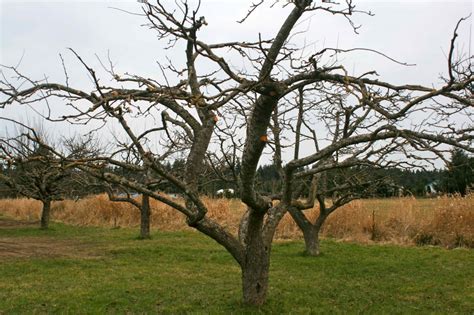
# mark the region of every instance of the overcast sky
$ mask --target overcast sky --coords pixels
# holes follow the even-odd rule
[[[72,47],[91,63],[95,61],[94,53],[104,57],[109,52],[119,71],[153,75],[158,69],[154,60],[161,60],[169,53],[163,50],[154,33],[141,25],[146,22],[143,17],[135,16],[118,11],[114,7],[140,13],[140,4],[135,1],[36,1],[0,0],[1,35],[0,40],[0,63],[13,66],[24,54],[21,70],[33,76],[41,76],[45,74],[52,78],[61,79],[61,66],[58,54],[63,53],[70,67],[76,67],[73,57],[66,51],[66,47]],[[397,81],[414,81],[426,84],[436,82],[440,73],[446,72],[446,53],[453,30],[458,19],[472,13],[472,1],[453,1],[356,1],[360,9],[371,10],[376,16],[356,15],[354,21],[362,25],[359,36],[354,34],[345,19],[327,14],[319,13],[302,22],[299,28],[309,30],[304,36],[307,43],[312,44],[316,51],[326,47],[337,47],[341,48],[362,47],[377,49],[396,59],[418,65],[410,68],[400,66],[370,53],[346,56],[346,65],[350,71],[377,70],[382,77]],[[203,29],[200,35],[202,39],[214,42],[240,39],[257,40],[259,32],[267,37],[271,37],[279,26],[287,11],[278,7],[270,11],[264,9],[257,11],[247,23],[240,25],[234,21],[243,17],[251,1],[243,0],[203,0],[201,14],[205,16],[209,26]],[[468,53],[472,23],[471,19],[462,25],[460,31],[459,48]]]
[[[118,73],[128,72],[151,77],[161,75],[156,61],[164,61],[166,56],[182,62],[184,57],[163,49],[163,43],[158,42],[153,31],[141,26],[147,21],[142,17],[128,14],[116,9],[140,12],[140,4],[135,0],[123,1],[37,1],[0,0],[0,64],[15,65],[21,60],[20,71],[36,79],[47,76],[51,82],[64,80],[59,53],[64,56],[73,85],[85,88],[91,85],[84,71],[66,48],[72,47],[90,64],[100,69],[95,54],[105,59],[109,52]],[[351,73],[358,74],[375,69],[382,79],[396,83],[440,84],[439,76],[447,72],[446,55],[455,25],[460,18],[471,14],[473,9],[471,1],[355,1],[359,9],[372,11],[376,16],[354,15],[354,22],[362,25],[357,36],[344,18],[321,13],[309,16],[300,23],[298,30],[308,30],[304,35],[299,35],[295,40],[308,43],[307,49],[316,51],[326,47],[352,48],[357,47],[376,49],[400,61],[417,64],[413,67],[404,67],[371,53],[353,53],[346,56],[342,61]],[[209,25],[200,32],[201,40],[212,42],[242,40],[257,41],[259,32],[266,38],[272,37],[282,22],[289,8],[284,9],[280,4],[271,10],[261,8],[244,25],[235,22],[243,17],[253,1],[241,0],[203,0],[201,15],[205,16]],[[466,54],[472,53],[472,18],[462,24],[459,30],[458,51]],[[17,118],[24,116],[27,110],[16,107],[11,110],[3,110],[1,115]]]

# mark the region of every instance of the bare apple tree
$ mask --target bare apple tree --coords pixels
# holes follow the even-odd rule
[[[259,305],[264,303],[267,295],[271,245],[276,226],[286,212],[296,213],[312,206],[318,194],[315,189],[306,202],[301,201],[297,188],[298,178],[317,183],[319,174],[333,167],[345,167],[376,163],[389,163],[388,153],[401,153],[407,156],[415,156],[410,150],[443,152],[442,144],[449,144],[472,152],[472,125],[451,124],[448,115],[464,111],[472,112],[470,58],[455,63],[452,56],[453,42],[449,59],[448,80],[439,88],[407,84],[395,85],[373,78],[374,72],[349,77],[343,66],[327,61],[328,49],[303,57],[302,50],[292,42],[297,24],[303,16],[318,13],[328,13],[346,18],[356,30],[350,18],[357,11],[350,0],[340,5],[327,1],[296,0],[285,3],[291,10],[282,25],[275,31],[275,38],[241,42],[204,43],[199,35],[207,25],[206,19],[198,15],[199,2],[193,7],[185,1],[169,6],[162,0],[143,4],[143,14],[160,39],[185,56],[185,64],[181,66],[177,59],[174,63],[160,64],[162,77],[148,78],[135,74],[118,74],[113,67],[107,68],[115,83],[104,86],[96,71],[75,52],[71,51],[83,65],[92,80],[93,87],[88,90],[73,88],[68,80],[63,84],[31,79],[22,74],[14,67],[4,68],[0,88],[2,99],[0,107],[22,104],[39,105],[56,98],[67,102],[70,114],[62,115],[52,111],[49,120],[62,120],[96,126],[93,122],[118,123],[127,141],[123,142],[137,154],[140,163],[131,164],[121,157],[122,147],[118,145],[117,150],[97,158],[68,161],[112,184],[122,186],[167,204],[186,216],[188,225],[214,239],[230,253],[241,267],[244,303]],[[207,207],[201,198],[200,183],[206,175],[206,159],[220,159],[231,165],[237,164],[229,154],[241,155],[239,169],[234,174],[240,189],[240,197],[248,210],[241,220],[239,235],[233,235],[217,222],[207,216]],[[258,192],[255,185],[257,169],[264,153],[272,154],[279,165],[283,181],[278,203]],[[151,172],[155,179],[166,181],[183,195],[185,202],[180,203],[139,181],[135,181],[109,171],[110,166],[119,166],[132,172]],[[295,150],[294,156],[288,160],[283,149],[296,146],[312,139],[317,143],[315,150]],[[293,133],[297,138],[285,141],[291,115],[298,117],[299,131]],[[186,159],[183,173],[173,173],[166,165],[178,157]],[[155,127],[145,128],[138,122],[147,117],[154,117]],[[408,123],[419,113],[423,113],[423,124]],[[251,7],[246,18],[268,1],[261,1]],[[334,204],[345,202],[353,196],[341,194]],[[233,66],[235,58],[246,65],[240,70]],[[170,143],[179,150],[167,154]],[[218,149],[221,143],[228,143],[230,148]]]
[[[75,194],[72,182],[79,179],[81,175],[74,171],[74,163],[67,163],[54,154],[50,149],[52,145],[45,132],[40,128],[34,129],[22,124],[20,128],[15,136],[6,136],[0,138],[0,162],[3,166],[0,175],[0,181],[2,182],[15,192],[25,197],[35,199],[42,202],[42,208],[40,224],[42,229],[48,229],[50,220],[51,205],[52,201],[62,200]],[[76,152],[65,152],[61,154],[69,159],[77,156]],[[2,118],[2,122],[9,119]],[[13,122],[17,125],[19,122]]]
[[[281,199],[287,193],[287,209],[303,233],[306,246],[306,253],[317,256],[320,252],[319,234],[324,223],[330,214],[348,202],[371,194],[380,185],[385,185],[385,178],[373,176],[377,168],[423,168],[430,165],[438,158],[447,163],[446,157],[450,147],[445,144],[464,148],[473,153],[472,142],[473,136],[472,121],[473,107],[472,84],[473,80],[472,67],[473,56],[462,56],[454,57],[455,43],[462,18],[455,27],[448,55],[448,76],[444,79],[444,85],[436,89],[415,85],[396,86],[382,81],[369,79],[375,72],[368,72],[356,78],[346,75],[347,71],[340,65],[333,64],[321,66],[324,54],[330,52],[334,54],[346,53],[356,49],[348,50],[326,48],[312,55],[302,67],[308,73],[300,75],[296,90],[274,110],[270,127],[273,137],[271,145],[275,165],[279,169],[283,183],[283,195],[273,196],[273,199]],[[339,69],[343,75],[329,73],[319,74],[326,77],[316,81],[312,71],[319,68],[332,70]],[[319,208],[319,214],[313,221],[303,212],[314,207],[316,201]],[[292,151],[293,158],[284,167],[281,159],[285,150]],[[308,146],[314,146],[314,153],[301,158],[301,145],[305,142],[306,153]],[[301,191],[295,183],[302,180],[306,186],[306,200],[301,200]],[[393,62],[399,62],[383,54]],[[367,50],[374,53],[378,51]]]
[[[150,196],[144,193],[138,193],[123,185],[117,184],[112,184],[102,179],[103,172],[98,172],[93,171],[89,173],[101,180],[101,186],[104,186],[107,194],[110,200],[116,202],[126,202],[132,205],[140,211],[140,232],[139,239],[150,239],[151,237],[150,231],[151,221],[151,215]],[[124,178],[131,181],[138,181],[149,190],[154,191],[158,190],[161,182],[160,180],[154,180],[152,176],[148,173],[136,172],[131,173],[126,170],[119,169],[115,169],[115,173],[119,173]]]

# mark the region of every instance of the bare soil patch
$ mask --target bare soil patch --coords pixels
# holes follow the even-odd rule
[[[95,258],[99,257],[96,250],[89,244],[82,243],[70,240],[58,240],[51,238],[44,237],[26,238],[0,238],[0,260],[11,258],[49,258],[56,257],[79,258]]]
[[[73,240],[60,240],[50,237],[0,237],[0,261],[11,258],[48,258],[55,257],[78,258],[95,258],[99,257],[97,245]],[[0,229],[10,229],[30,227],[39,227],[39,222],[22,221],[0,218]]]
[[[13,229],[31,227],[38,227],[38,229],[40,225],[39,221],[26,221],[16,220],[4,218],[0,218],[0,229]]]

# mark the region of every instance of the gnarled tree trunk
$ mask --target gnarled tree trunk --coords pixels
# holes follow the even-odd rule
[[[242,271],[242,286],[244,303],[251,305],[261,305],[265,303],[268,289],[268,280],[270,260],[270,245],[264,241],[262,231],[264,214],[256,212],[251,210],[248,219],[248,226],[246,231],[245,244],[245,255],[244,260],[241,265]]]
[[[303,229],[302,228],[305,244],[305,254],[309,255],[310,256],[318,256],[320,253],[319,235],[318,234],[315,230],[313,226],[308,226],[307,228]]]
[[[326,214],[320,214],[315,223],[308,226],[307,225],[302,229],[304,237],[305,243],[305,254],[312,256],[316,256],[320,255],[320,244],[319,235],[322,227],[328,215]]]
[[[323,225],[329,214],[325,211],[320,213],[314,224],[306,218],[305,214],[300,210],[294,208],[290,208],[289,212],[296,223],[303,233],[305,244],[305,253],[310,256],[316,256],[320,255],[320,249],[319,234]]]
[[[41,229],[47,229],[49,228],[50,214],[51,204],[51,200],[47,199],[48,200],[42,200],[43,205],[41,217],[41,226],[40,224]]]

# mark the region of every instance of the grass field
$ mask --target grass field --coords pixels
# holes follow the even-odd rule
[[[240,269],[223,248],[201,234],[192,231],[154,232],[152,240],[136,240],[136,229],[124,228],[80,227],[54,223],[49,231],[39,230],[36,225],[2,218],[0,224],[0,314],[31,313],[69,313],[73,314],[116,313],[289,313],[296,314],[319,313],[454,313],[471,314],[474,310],[474,251],[467,249],[448,250],[438,247],[405,247],[390,245],[363,245],[326,239],[322,244],[325,253],[318,258],[301,255],[302,241],[277,241],[273,248],[268,303],[259,309],[241,305]]]

